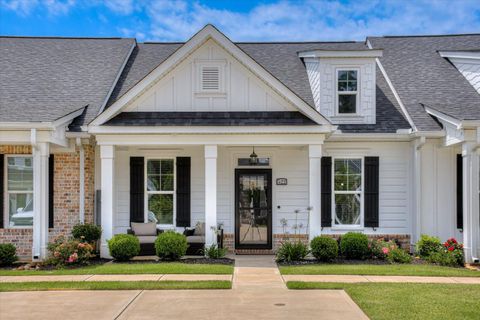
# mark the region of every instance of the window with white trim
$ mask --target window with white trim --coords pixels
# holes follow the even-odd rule
[[[363,173],[362,158],[339,158],[334,160],[333,171],[333,217],[334,225],[339,226],[361,226],[361,216],[363,192]]]
[[[159,225],[168,226],[173,226],[175,219],[175,202],[176,198],[175,189],[175,166],[174,159],[148,159],[146,169],[146,205],[149,222],[155,222]]]
[[[358,70],[342,70],[337,70],[337,97],[338,115],[352,114],[357,114],[358,90]]]
[[[33,226],[33,217],[34,213],[33,208],[34,195],[33,188],[33,158],[30,156],[13,156],[7,155],[6,158],[5,168],[6,176],[5,182],[6,198],[6,208],[8,213],[5,218],[7,220],[5,225],[9,227],[29,227]]]

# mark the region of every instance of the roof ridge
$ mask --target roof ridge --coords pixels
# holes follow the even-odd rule
[[[480,33],[465,33],[463,34],[443,34],[423,35],[394,35],[374,36],[369,36],[366,38],[411,38],[430,37],[447,37],[466,36],[480,36]]]
[[[27,36],[5,35],[0,35],[0,38],[10,38],[31,39],[59,39],[64,40],[62,39],[69,40],[67,39],[80,40],[133,40],[137,38],[112,37],[74,37],[52,36]]]

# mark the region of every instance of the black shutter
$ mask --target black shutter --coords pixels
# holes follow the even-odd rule
[[[364,206],[365,227],[369,227],[376,228],[379,226],[379,157],[365,157],[365,201]]]
[[[322,157],[321,162],[321,227],[331,227],[332,223],[332,169],[332,157]]]
[[[456,175],[456,199],[457,229],[463,229],[463,158],[461,154],[457,154]]]
[[[176,162],[176,220],[176,227],[189,227],[191,222],[190,218],[191,214],[191,157],[177,157]]]
[[[144,222],[144,204],[145,206],[144,191],[145,186],[144,183],[144,157],[130,157],[130,222]]]
[[[4,180],[4,155],[0,153],[0,228],[4,228]]]
[[[50,228],[54,228],[54,155],[50,153],[49,159],[49,163],[48,172],[49,176],[48,181],[49,185],[48,202],[48,208],[49,212],[48,217],[48,227]],[[80,183],[84,183],[81,180]]]

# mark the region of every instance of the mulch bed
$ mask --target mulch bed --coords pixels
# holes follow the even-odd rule
[[[278,262],[277,264],[280,266],[288,266],[303,265],[326,264],[333,264],[356,265],[390,265],[389,261],[376,259],[356,260],[350,260],[340,257],[330,262],[321,262],[312,258],[300,261],[284,262]],[[411,264],[429,264],[425,260],[419,259],[413,259]]]

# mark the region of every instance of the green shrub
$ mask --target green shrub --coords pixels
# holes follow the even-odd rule
[[[361,233],[347,232],[341,239],[340,244],[341,252],[345,257],[347,259],[364,259],[368,256],[369,250],[368,243],[368,239],[366,235]]]
[[[412,256],[409,254],[404,250],[400,248],[395,248],[391,250],[390,250],[388,254],[387,255],[387,259],[390,263],[394,263],[407,264],[412,262]]]
[[[158,236],[155,242],[155,247],[157,256],[165,260],[177,260],[186,254],[188,246],[187,240],[185,235],[172,231],[168,231],[163,233]]]
[[[9,243],[2,243],[4,244],[0,244],[0,265],[10,265],[15,262],[18,258],[16,255],[16,248],[13,244]]]
[[[318,236],[313,239],[310,243],[311,252],[314,257],[318,260],[326,262],[336,259],[338,256],[338,244],[336,240],[330,237],[326,236]]]
[[[307,245],[306,245],[300,241],[284,241],[281,245],[276,254],[276,261],[281,262],[285,262],[300,261],[304,259],[308,255],[309,251]]]
[[[416,252],[419,256],[423,258],[427,258],[432,254],[441,251],[442,247],[442,245],[439,238],[422,234],[420,239],[416,244]]]
[[[225,257],[226,253],[227,255],[228,249],[226,248],[220,248],[216,245],[212,245],[208,247],[205,247],[205,249],[203,249],[203,254],[207,257],[213,259],[217,259]]]
[[[88,264],[88,261],[95,256],[93,253],[93,249],[92,245],[88,243],[82,242],[76,239],[71,239],[61,236],[56,238],[53,242],[49,243],[47,248],[49,252],[49,257],[46,261],[46,264],[61,266],[72,265],[81,265]]]
[[[448,252],[447,251],[441,250],[442,251],[432,253],[427,259],[428,262],[436,264],[443,266],[457,267],[458,265],[456,257]]]
[[[136,256],[140,253],[140,244],[138,239],[136,236],[128,234],[117,234],[111,239],[107,241],[110,253],[110,254],[115,260],[122,261],[127,261]]]
[[[74,226],[72,230],[72,234],[73,238],[79,240],[83,242],[88,242],[90,243],[98,241],[100,239],[102,230],[100,226],[98,226],[91,224],[78,224]]]
[[[455,238],[450,238],[444,243],[442,248],[437,252],[432,253],[428,258],[427,256],[427,261],[444,266],[449,266],[454,267],[463,266],[464,264],[463,245],[457,242]]]

